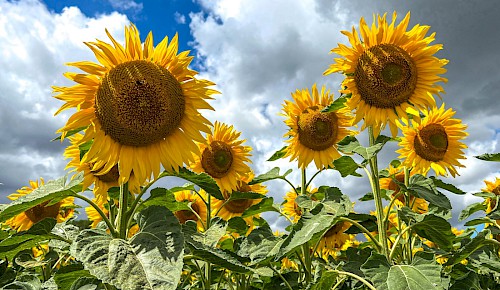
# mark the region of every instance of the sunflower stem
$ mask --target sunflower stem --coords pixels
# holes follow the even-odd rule
[[[118,233],[113,225],[106,215],[97,204],[90,199],[86,197],[75,192],[73,192],[73,196],[83,200],[85,201],[95,209],[101,217],[108,227],[113,237],[117,237]]]
[[[377,250],[379,250],[381,249],[381,245],[371,233],[371,232],[366,229],[365,227],[358,223],[358,222],[346,217],[340,217],[339,220],[348,222],[352,224],[362,231],[362,232],[366,234],[374,244],[376,246]]]
[[[311,271],[312,273],[312,266],[311,255],[310,251],[309,242],[306,242],[303,246],[302,251],[303,249],[304,260],[306,269],[306,282],[308,286],[311,281],[312,279]],[[307,191],[306,190],[306,179],[307,181],[306,174],[306,168],[304,167],[302,168],[301,169],[301,194],[302,196],[306,195]]]
[[[121,183],[120,186],[119,208],[119,210],[117,219],[118,223],[117,227],[119,234],[119,238],[124,239],[126,239],[127,235],[127,227],[128,223],[127,216],[127,208],[129,191],[128,188],[128,183]]]
[[[344,275],[349,276],[358,280],[368,287],[371,290],[378,290],[366,280],[363,278],[353,273],[341,271],[339,270],[332,270],[335,272],[341,275]]]
[[[371,185],[374,197],[375,204],[376,208],[377,220],[379,236],[379,241],[382,247],[382,253],[388,260],[390,262],[388,246],[387,239],[387,233],[384,224],[385,217],[384,215],[379,179],[378,169],[377,154],[369,160],[371,172]],[[369,146],[375,145],[375,138],[372,125],[368,127],[369,142]]]
[[[212,274],[211,276],[212,268],[211,263],[208,261],[206,261],[206,268],[205,266],[206,273],[205,277],[207,282],[206,281],[205,286],[207,290],[210,290],[211,286]],[[211,196],[207,196],[207,214],[206,219],[207,217],[206,224],[206,229],[208,230],[211,226]]]
[[[411,264],[412,258],[412,247],[411,238],[412,236],[411,227],[408,227],[408,232],[407,230],[408,235],[407,244],[408,257],[407,262]],[[409,168],[405,166],[404,169],[404,179],[405,187],[408,188],[409,184],[410,173],[410,169]],[[407,207],[408,205],[411,210],[414,206],[410,204],[411,200],[409,193],[407,193]]]

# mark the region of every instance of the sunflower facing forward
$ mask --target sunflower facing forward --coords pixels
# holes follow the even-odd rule
[[[36,223],[46,218],[53,218],[57,220],[57,222],[64,222],[73,216],[74,210],[74,197],[67,197],[52,205],[49,205],[50,200],[31,208],[7,220],[5,224],[18,231],[24,231],[29,229]],[[25,186],[8,196],[9,200],[15,200],[31,193],[39,187],[44,185],[44,181],[41,177],[39,181],[29,181],[30,186]]]
[[[87,73],[66,73],[65,76],[78,84],[71,87],[54,87],[55,97],[66,102],[55,114],[72,107],[78,110],[69,119],[65,126],[59,130],[64,138],[66,132],[77,129],[87,128],[82,142],[93,140],[93,144],[81,162],[94,164],[92,170],[99,174],[108,172],[117,165],[121,183],[128,182],[132,172],[141,184],[153,175],[158,177],[161,163],[166,170],[176,170],[193,159],[192,154],[200,152],[195,142],[205,142],[201,132],[210,132],[210,122],[199,113],[198,109],[212,109],[205,100],[218,91],[208,88],[214,84],[209,81],[195,78],[196,72],[188,68],[192,58],[187,50],[177,54],[178,48],[177,34],[169,43],[166,37],[154,48],[151,32],[142,46],[138,30],[132,25],[125,28],[125,47],[120,44],[106,31],[113,45],[99,40],[86,44],[94,53],[99,63],[84,61],[69,64]]]
[[[235,190],[238,186],[238,179],[245,178],[251,170],[247,163],[250,162],[249,156],[250,156],[251,147],[242,145],[245,141],[244,139],[238,139],[241,134],[232,127],[220,122],[216,122],[212,133],[207,135],[206,142],[199,143],[199,149],[202,155],[195,155],[191,167],[196,173],[204,172],[210,175],[215,180],[222,191],[230,191]]]
[[[352,95],[347,104],[353,109],[357,109],[355,123],[365,119],[362,130],[369,126],[373,126],[375,135],[379,135],[381,129],[383,129],[388,121],[393,136],[397,135],[396,119],[406,118],[408,113],[418,116],[418,111],[435,105],[434,95],[444,92],[441,86],[435,83],[448,81],[439,75],[447,72],[443,67],[448,61],[434,57],[434,54],[442,48],[441,44],[429,45],[434,40],[435,32],[426,37],[430,26],[418,25],[406,32],[410,18],[410,13],[396,26],[396,13],[394,13],[392,22],[388,23],[385,15],[377,15],[378,25],[374,23],[370,28],[361,17],[359,32],[353,27],[352,32],[342,31],[348,38],[352,48],[341,44],[330,51],[343,57],[334,59],[335,62],[323,73],[327,75],[336,72],[340,72],[347,75],[342,85],[345,89],[341,92]]]
[[[305,169],[313,160],[318,170],[331,165],[333,161],[341,156],[337,149],[337,143],[345,137],[354,133],[347,129],[352,125],[352,118],[348,109],[344,107],[332,112],[322,112],[322,110],[333,102],[333,95],[323,86],[320,93],[314,83],[310,92],[308,89],[300,90],[296,90],[292,95],[294,102],[286,101],[283,107],[283,116],[287,117],[285,123],[291,128],[284,137],[291,137],[285,141],[290,144],[286,147],[286,152],[285,157],[290,156],[290,160],[298,159],[299,167]]]
[[[451,108],[445,111],[444,104],[439,108],[434,108],[430,111],[424,110],[423,112],[426,117],[419,123],[412,120],[412,125],[402,128],[404,136],[401,142],[399,142],[400,149],[395,152],[402,154],[398,157],[404,159],[402,166],[411,167],[415,173],[420,173],[424,175],[432,168],[437,175],[447,176],[447,171],[454,177],[458,175],[456,167],[465,167],[457,160],[465,158],[463,150],[468,147],[460,141],[468,135],[465,131],[466,125],[462,124],[461,120],[452,118],[455,113]]]

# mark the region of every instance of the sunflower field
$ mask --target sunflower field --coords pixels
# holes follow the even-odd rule
[[[485,200],[468,206],[457,219],[466,223],[461,231],[450,224],[452,206],[447,195],[465,195],[464,191],[439,179],[448,176],[459,178],[458,168],[464,167],[466,126],[445,103],[443,97],[447,60],[434,56],[442,48],[428,26],[419,24],[409,28],[410,12],[399,22],[395,13],[391,17],[377,14],[370,25],[363,19],[350,31],[342,31],[347,41],[332,49],[333,62],[325,65],[324,77],[339,72],[344,78],[338,92],[316,84],[292,92],[289,98],[284,97],[280,114],[288,128],[283,134],[283,147],[271,156],[267,162],[284,159],[294,164],[301,177],[300,183],[290,179],[291,170],[284,172],[278,167],[257,175],[259,164],[251,164],[252,149],[232,125],[205,118],[202,111],[212,109],[210,101],[219,94],[214,83],[201,78],[189,67],[193,59],[187,51],[178,52],[178,37],[165,38],[155,46],[150,32],[143,43],[134,24],[125,27],[125,44],[120,43],[106,30],[109,40],[85,43],[97,60],[67,63],[82,72],[64,74],[74,85],[53,87],[53,97],[63,102],[57,114],[69,109],[72,113],[54,141],[69,143],[64,153],[71,174],[56,180],[32,180],[24,187],[9,195],[10,203],[0,205],[0,289],[229,289],[233,290],[254,289],[380,289],[384,290],[449,289],[500,289],[500,207],[500,178],[485,181],[485,186],[474,194]],[[363,179],[370,183],[372,190],[359,200],[353,200],[332,183],[313,188],[313,179],[326,171],[334,171],[342,177]],[[377,156],[392,142],[397,145],[399,157],[388,164],[379,164]],[[280,205],[268,194],[267,183],[288,183],[289,191],[280,193],[284,200]],[[289,226],[276,232],[261,214],[272,212],[286,219]],[[186,185],[167,188],[157,187],[157,181],[170,178],[183,179]],[[354,202],[374,204],[374,212],[354,212]],[[486,162],[500,162],[500,153],[490,152],[476,157]],[[84,212],[75,199],[89,205],[83,209],[87,219],[75,218]]]

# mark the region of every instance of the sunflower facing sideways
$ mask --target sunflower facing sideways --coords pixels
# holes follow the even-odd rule
[[[55,218],[59,223],[65,221],[72,217],[74,212],[74,197],[67,197],[52,205],[49,205],[50,200],[29,209],[7,220],[5,224],[18,231],[24,231],[29,229],[36,223],[46,218]],[[30,181],[30,186],[25,186],[8,196],[9,200],[16,200],[31,193],[39,187],[44,185],[44,181],[41,177],[39,181]]]
[[[487,192],[495,194],[496,196],[500,196],[500,178],[496,177],[494,182],[488,181],[489,180],[484,180],[486,187],[482,189],[483,192]],[[496,205],[496,199],[491,197],[487,197],[485,201],[487,207],[486,209],[486,213],[488,214],[495,209]]]
[[[76,112],[69,119],[64,127],[59,130],[63,138],[70,131],[86,128],[82,143],[93,140],[93,144],[81,161],[85,163],[94,164],[92,170],[97,174],[104,174],[118,165],[119,183],[126,183],[133,174],[140,184],[160,174],[160,163],[167,170],[177,170],[185,164],[193,160],[193,153],[200,152],[195,142],[205,142],[201,132],[210,132],[211,123],[198,112],[199,109],[212,109],[206,100],[218,91],[208,88],[215,83],[195,78],[197,72],[187,68],[192,60],[188,50],[178,54],[178,40],[176,34],[170,42],[165,38],[154,48],[152,33],[146,37],[143,47],[137,29],[133,24],[125,28],[125,46],[120,45],[106,30],[112,44],[101,41],[86,43],[96,56],[98,63],[84,61],[67,64],[80,69],[86,73],[65,73],[66,77],[78,83],[71,87],[53,87],[56,98],[66,102],[55,114],[69,108],[76,108]]]
[[[65,158],[71,158],[65,169],[74,168],[70,171],[84,172],[84,179],[82,184],[82,188],[85,189],[94,184],[93,192],[98,204],[103,204],[107,202],[108,192],[109,188],[119,186],[119,177],[118,166],[116,165],[112,167],[106,172],[100,172],[93,170],[91,163],[84,162],[80,162],[81,151],[80,146],[83,135],[78,133],[69,137],[71,145],[66,148],[64,154]],[[128,182],[130,192],[137,193],[140,191],[140,185],[132,172]]]
[[[339,252],[347,249],[347,248],[356,244],[356,242],[353,235],[344,232],[350,227],[350,223],[346,222],[338,222],[330,228],[323,236],[319,242],[318,246],[318,250],[321,256],[324,260],[328,260],[328,256],[337,257]]]
[[[213,132],[207,135],[206,141],[198,143],[201,154],[194,156],[194,161],[190,166],[195,172],[199,173],[204,172],[211,176],[217,183],[221,190],[230,192],[238,187],[238,179],[246,178],[251,170],[247,163],[250,162],[249,156],[250,156],[251,147],[242,145],[245,141],[244,139],[237,139],[242,135],[231,126],[219,122],[215,122]]]
[[[207,206],[205,203],[207,197],[204,191],[200,190],[198,194],[190,190],[184,190],[180,191],[174,192],[175,199],[179,202],[189,202],[191,210],[180,210],[175,212],[174,214],[178,219],[181,224],[183,224],[190,220],[197,222],[198,230],[204,230],[207,218]]]
[[[402,127],[404,136],[399,144],[401,148],[395,152],[402,154],[398,157],[405,160],[400,165],[410,167],[416,173],[420,173],[424,175],[431,169],[435,170],[436,175],[447,176],[447,171],[454,177],[458,175],[456,167],[465,167],[457,160],[465,158],[463,150],[468,147],[460,141],[468,135],[465,131],[467,126],[462,124],[461,120],[452,118],[455,113],[451,108],[445,110],[444,104],[439,108],[434,108],[429,111],[425,110],[422,112],[425,116],[420,123],[411,120],[411,126]]]
[[[352,48],[342,44],[330,51],[343,57],[334,59],[334,63],[324,72],[324,76],[336,72],[343,73],[346,77],[342,84],[342,93],[352,94],[347,104],[352,109],[356,109],[356,124],[364,118],[363,130],[368,126],[373,126],[375,136],[379,135],[380,130],[384,128],[388,121],[393,136],[397,135],[396,119],[407,118],[407,112],[418,117],[418,111],[435,105],[434,95],[438,95],[444,91],[442,87],[435,83],[448,81],[439,75],[447,71],[442,67],[447,64],[448,60],[435,58],[434,54],[442,48],[441,44],[429,45],[435,38],[435,33],[425,37],[430,27],[423,25],[417,25],[407,32],[410,18],[409,12],[400,23],[396,25],[396,12],[391,23],[386,22],[386,14],[377,16],[377,20],[370,28],[362,17],[360,21],[359,32],[353,27],[352,32],[342,31],[348,38]]]
[[[323,86],[320,93],[314,83],[310,92],[308,89],[296,90],[292,95],[294,101],[285,101],[283,108],[283,116],[287,117],[285,124],[289,126],[290,130],[284,136],[288,137],[285,157],[290,157],[290,160],[298,159],[298,164],[300,168],[306,168],[313,160],[318,170],[331,165],[333,161],[341,156],[337,149],[337,143],[345,137],[354,133],[346,128],[351,127],[353,119],[348,109],[344,107],[332,112],[322,112],[323,109],[332,103],[334,99],[332,94]]]

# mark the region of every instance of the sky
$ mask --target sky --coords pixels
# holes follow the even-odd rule
[[[105,27],[118,40],[123,43],[124,26],[132,22],[136,24],[143,40],[149,31],[153,32],[155,44],[166,36],[170,38],[179,33],[180,51],[189,50],[194,59],[192,67],[200,72],[200,77],[213,81],[221,93],[210,103],[216,111],[202,113],[210,120],[233,124],[252,147],[252,168],[258,175],[276,166],[295,169],[290,178],[298,184],[300,179],[296,164],[285,160],[266,162],[273,152],[284,146],[283,135],[287,129],[280,114],[284,100],[291,100],[290,94],[297,89],[311,88],[314,83],[327,86],[337,97],[342,75],[322,76],[335,57],[328,52],[339,43],[348,44],[347,38],[339,31],[350,30],[363,17],[371,24],[373,13],[398,13],[400,20],[411,10],[410,27],[417,24],[431,25],[430,32],[436,32],[436,42],[445,46],[436,56],[448,59],[444,101],[468,127],[466,168],[459,169],[460,177],[443,179],[468,192],[466,196],[448,195],[454,208],[452,222],[458,226],[456,218],[461,210],[478,199],[471,195],[485,186],[483,180],[491,180],[500,175],[500,164],[481,161],[472,157],[483,153],[500,152],[500,104],[497,99],[500,89],[500,31],[500,7],[495,0],[431,0],[410,1],[310,0],[295,1],[283,0],[200,0],[144,1],[114,0],[100,1],[52,0],[42,1],[30,0],[12,1],[0,0],[0,202],[5,203],[8,194],[40,177],[50,180],[64,175],[66,162],[62,155],[67,143],[51,142],[72,112],[53,115],[62,103],[52,97],[51,86],[72,86],[62,74],[75,69],[63,65],[68,62],[96,59],[83,41],[106,40]],[[368,179],[355,177],[341,178],[337,172],[324,172],[315,179],[314,185],[337,186],[354,201],[358,212],[367,212],[373,207],[371,202],[359,202],[358,198],[370,191]],[[279,203],[290,188],[283,181],[267,182],[270,195]],[[397,144],[388,144],[380,157],[379,165],[383,166],[396,157]],[[283,228],[287,222],[268,213],[272,227]]]

